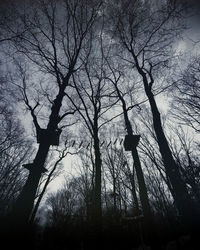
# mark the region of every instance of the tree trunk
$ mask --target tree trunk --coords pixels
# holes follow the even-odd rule
[[[28,223],[33,209],[34,203],[35,198],[40,179],[43,171],[45,162],[51,143],[48,139],[49,138],[48,133],[53,134],[57,128],[59,121],[60,121],[59,112],[61,108],[64,95],[64,92],[68,82],[71,73],[69,72],[62,86],[60,86],[58,94],[55,99],[51,108],[51,113],[49,117],[49,122],[46,130],[47,134],[46,138],[47,139],[43,138],[39,145],[37,153],[32,166],[29,171],[30,171],[28,178],[14,206],[12,215],[16,218],[17,224],[22,226]],[[40,126],[35,121],[36,130],[37,134],[40,132]]]
[[[134,164],[133,166],[133,173],[130,177],[131,188],[131,192],[133,197],[133,207],[135,208],[136,214],[139,214],[139,206],[138,199],[136,191],[135,183],[134,178]]]
[[[46,181],[45,182],[44,186],[38,198],[34,208],[31,215],[30,222],[33,223],[37,212],[41,201],[44,195],[49,184],[51,180],[51,178],[53,174],[56,169],[56,168],[59,163],[63,158],[60,158],[60,159],[55,162],[57,163],[55,163],[53,168],[49,174]]]
[[[116,189],[116,179],[114,171],[116,171],[114,169],[114,165],[113,168],[113,196],[114,208],[114,212],[116,215],[117,209],[117,204],[116,200],[117,196]]]
[[[136,148],[135,148],[133,149],[132,150],[132,155],[134,162],[134,168],[135,168],[138,181],[139,189],[139,194],[142,206],[143,212],[145,218],[150,218],[152,216],[151,213],[151,209],[149,203],[147,190],[141,165],[138,153]]]
[[[133,169],[135,167],[137,179],[138,180],[139,190],[140,201],[141,201],[144,218],[144,223],[145,229],[144,227],[145,239],[148,241],[152,238],[153,234],[153,229],[152,231],[154,220],[153,222],[153,217],[150,206],[148,196],[147,190],[141,165],[136,146],[135,148],[133,147],[131,151],[132,151],[132,155],[134,163]],[[133,132],[131,124],[129,119],[125,101],[118,88],[116,84],[115,87],[119,98],[122,104],[124,118],[126,130],[128,135],[131,136],[133,135]]]
[[[97,247],[98,249],[101,244],[102,223],[102,216],[101,197],[101,165],[102,165],[101,161],[101,157],[99,141],[98,134],[97,120],[94,119],[94,122],[96,125],[93,130],[94,132],[93,136],[94,144],[95,161],[94,166],[94,170],[95,174],[94,179],[94,186],[92,210],[92,234],[91,236],[95,245],[95,250]]]
[[[143,213],[145,218],[148,220],[152,217],[149,202],[146,186],[144,179],[143,171],[142,170],[140,161],[138,153],[136,148],[133,148],[132,151],[132,156],[134,161],[134,165],[136,172],[139,188],[139,194],[142,206]],[[120,93],[117,94],[121,96],[121,98],[120,99],[122,103],[123,107],[123,111],[126,129],[129,136],[133,135],[133,132],[131,124],[129,119],[125,101],[124,100],[120,94]]]
[[[148,98],[150,104],[153,117],[153,124],[157,139],[161,155],[162,155],[163,160],[165,168],[166,174],[168,177],[171,184],[173,190],[172,194],[177,208],[183,221],[185,225],[191,225],[192,221],[191,220],[192,216],[194,216],[194,212],[196,213],[194,205],[188,193],[188,191],[185,183],[182,179],[181,175],[179,171],[179,168],[175,161],[173,157],[163,130],[159,111],[156,104],[153,94],[147,84],[145,86],[145,91]]]
[[[101,207],[101,165],[102,161],[101,160],[101,156],[99,142],[98,133],[99,132],[95,131],[94,136],[94,142],[95,160],[95,176],[94,195],[94,221],[97,227],[101,227],[102,208]]]
[[[16,224],[16,226],[25,226],[28,221],[29,221],[29,217],[32,211],[37,190],[41,175],[43,171],[43,167],[49,150],[50,145],[46,145],[45,142],[44,142],[39,145],[39,147],[34,162],[31,169],[27,180],[15,204],[13,209],[13,213],[14,221]]]
[[[170,183],[172,188],[171,192],[174,198],[175,203],[178,210],[181,218],[186,227],[190,225],[190,230],[193,223],[197,223],[191,218],[198,217],[198,213],[193,201],[190,197],[187,189],[186,184],[182,179],[181,175],[179,171],[179,168],[174,159],[171,151],[169,147],[168,142],[165,136],[162,125],[159,111],[153,94],[151,88],[152,88],[153,80],[151,73],[149,73],[150,79],[151,77],[151,81],[149,84],[146,74],[140,66],[137,58],[133,53],[133,57],[135,61],[136,67],[143,80],[144,89],[149,101],[150,106],[152,111],[154,131],[155,131],[159,148],[164,164],[166,175]]]

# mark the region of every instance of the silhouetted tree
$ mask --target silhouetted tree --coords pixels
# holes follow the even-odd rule
[[[0,84],[0,124],[1,128],[0,133],[0,202],[1,206],[0,211],[1,216],[8,214],[17,196],[22,188],[26,178],[26,174],[22,165],[30,156],[33,151],[31,148],[31,142],[25,136],[25,132],[20,121],[15,114],[15,108],[11,101],[12,100],[10,95],[9,86],[6,81],[7,80],[2,78]]]
[[[111,145],[107,148],[105,148],[106,154],[105,152],[104,161],[105,165],[104,169],[106,177],[106,180],[107,178],[110,184],[111,182],[112,188],[112,192],[111,190],[110,196],[113,201],[112,200],[112,205],[114,214],[117,214],[117,212],[119,209],[119,203],[121,198],[119,194],[123,192],[117,189],[121,186],[117,184],[120,183],[121,180],[120,179],[122,171],[122,167],[123,169],[126,162],[126,159],[122,149],[117,148],[117,146],[113,145]],[[136,202],[137,204],[137,199]]]
[[[82,196],[84,212],[83,213],[85,217],[88,224],[89,225],[93,224],[92,223],[93,215],[94,204],[93,206],[94,198],[94,188],[95,178],[94,180],[95,174],[95,163],[93,151],[93,144],[87,141],[87,142],[84,149],[80,151],[79,156],[81,161],[80,164],[76,165],[76,169],[78,173],[78,178],[76,178],[77,185],[77,189],[78,191],[81,195]]]
[[[191,136],[189,130],[187,132],[183,127],[173,128],[172,126],[171,130],[174,131],[174,135],[170,140],[170,142],[173,154],[176,161],[180,169],[180,172],[184,180],[187,185],[187,187],[192,198],[197,201],[198,204],[200,200],[200,188],[199,190],[200,174],[199,155],[197,145],[194,138]]]
[[[172,57],[172,47],[174,40],[174,36],[178,34],[182,29],[181,25],[177,26],[179,21],[180,13],[179,7],[176,7],[175,3],[169,6],[164,4],[155,8],[149,3],[150,11],[147,7],[147,4],[145,5],[139,1],[133,3],[127,0],[126,5],[121,3],[121,8],[117,15],[118,17],[117,35],[121,44],[126,52],[128,53],[128,57],[123,59],[127,60],[134,68],[136,73],[143,83],[145,93],[148,99],[153,118],[153,124],[156,135],[159,148],[164,163],[166,174],[169,179],[173,189],[173,196],[177,207],[183,219],[185,224],[192,226],[195,221],[191,222],[191,214],[196,213],[191,199],[188,193],[186,185],[182,178],[178,167],[174,159],[162,126],[161,117],[154,95],[154,87],[158,80],[164,77],[163,73],[169,65],[169,62]],[[128,11],[124,12],[128,7]],[[176,23],[176,26],[171,25]]]
[[[136,146],[131,146],[130,152],[131,151],[132,152],[132,156],[134,161],[134,167],[136,171],[137,179],[138,181],[140,198],[142,205],[143,211],[145,218],[152,218],[150,206],[149,204],[147,191],[144,179],[143,170],[142,172],[141,164]],[[121,103],[123,112],[125,126],[127,133],[128,136],[132,138],[133,134],[133,130],[128,114],[128,108],[125,100],[123,96],[124,94],[119,88],[120,76],[120,72],[118,73],[118,77],[112,68],[113,79],[109,78],[109,79],[113,84],[116,91],[116,93]],[[134,141],[130,142],[133,143],[130,145],[134,145]],[[123,81],[120,83],[123,84]]]
[[[89,31],[92,27],[101,3],[92,2],[85,1],[84,3],[79,1],[38,1],[33,4],[25,3],[23,6],[23,15],[19,15],[17,20],[22,26],[27,27],[26,31],[18,37],[12,38],[12,45],[19,57],[14,60],[17,62],[17,76],[12,76],[12,82],[17,86],[23,101],[30,113],[32,117],[36,132],[37,140],[39,144],[38,150],[34,160],[29,166],[29,176],[17,200],[13,213],[16,218],[20,218],[20,223],[27,222],[31,213],[39,181],[44,170],[44,164],[51,145],[59,145],[59,138],[63,125],[61,123],[66,116],[73,115],[75,111],[64,105],[65,93],[70,83],[71,75],[82,65],[82,60],[79,60],[83,47],[86,51],[87,37]],[[42,74],[39,81],[33,79],[34,72]],[[40,105],[44,100],[44,106]],[[10,29],[11,35],[13,29]],[[31,71],[33,75],[29,75]],[[48,118],[45,121],[44,117]]]
[[[58,191],[54,194],[50,194],[46,201],[47,204],[49,208],[48,215],[50,219],[50,223],[55,226],[58,225],[63,225],[67,223],[68,224],[72,218],[72,217],[76,212],[77,207],[77,203],[79,203],[79,199],[78,201],[77,196],[78,195],[77,191],[75,188],[75,183],[74,183],[72,178],[72,180],[66,181],[64,184],[62,189]]]
[[[78,104],[77,99],[67,95],[71,102],[74,106],[80,115],[84,122],[91,136],[94,149],[94,192],[93,207],[94,205],[93,214],[93,218],[99,226],[101,223],[102,210],[101,207],[101,182],[102,162],[100,148],[100,138],[99,130],[102,124],[101,118],[104,113],[104,115],[111,108],[110,104],[104,101],[105,96],[108,95],[105,82],[103,78],[104,71],[103,66],[103,62],[101,58],[99,68],[98,70],[98,60],[94,66],[90,63],[94,63],[95,58],[93,57],[93,61],[89,61],[85,63],[85,75],[74,74],[74,83],[76,94],[79,99],[79,103]]]
[[[199,57],[195,57],[197,58],[193,58],[183,73],[181,77],[174,86],[173,90],[175,90],[174,97],[174,102],[172,103],[174,112],[173,114],[176,118],[180,120],[180,122],[192,127],[196,132],[200,132],[200,77],[200,64]]]
[[[72,104],[78,112],[86,127],[89,133],[92,140],[94,152],[94,179],[93,214],[94,223],[100,226],[101,222],[102,213],[101,200],[101,186],[102,162],[100,146],[100,140],[101,130],[106,123],[110,120],[110,116],[108,116],[108,111],[110,111],[116,102],[116,100],[112,101],[109,98],[113,91],[107,83],[105,79],[106,72],[106,68],[105,61],[103,56],[104,50],[103,44],[104,40],[103,27],[104,23],[103,22],[99,28],[99,33],[101,34],[92,33],[90,42],[88,46],[90,46],[90,52],[87,56],[83,62],[83,70],[81,73],[73,72],[73,80],[74,96],[70,96],[67,92],[66,94]]]
[[[57,177],[58,177],[60,170],[59,168],[62,163],[63,159],[67,157],[68,154],[72,155],[77,153],[74,153],[69,151],[69,147],[66,145],[67,141],[65,141],[65,142],[62,149],[56,149],[54,153],[58,153],[58,157],[57,154],[54,154],[53,158],[56,159],[58,159],[52,164],[51,162],[51,168],[49,169],[49,166],[47,169],[50,170],[50,172],[46,174],[47,176],[41,179],[41,183],[40,186],[42,186],[41,191],[39,189],[39,192],[38,197],[31,215],[31,217],[30,221],[33,222],[34,220],[39,207],[44,195],[45,194],[50,183],[53,180]]]

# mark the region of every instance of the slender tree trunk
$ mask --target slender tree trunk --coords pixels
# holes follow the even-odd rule
[[[133,167],[133,171],[135,167],[139,188],[139,194],[143,212],[144,218],[144,226],[145,239],[148,241],[152,239],[155,235],[155,231],[153,230],[154,226],[154,221],[149,202],[147,190],[144,178],[144,175],[142,170],[140,161],[137,149],[135,146],[135,148],[133,147],[131,151],[132,151],[132,155],[134,163]],[[129,119],[125,101],[118,88],[116,84],[115,87],[119,98],[122,104],[124,118],[126,130],[128,135],[131,136],[133,135],[133,132],[131,124]]]
[[[135,169],[133,164],[133,175],[130,176],[131,190],[131,191],[133,198],[133,208],[134,206],[136,210],[136,214],[139,214],[139,206],[138,199],[136,191],[135,183],[134,178],[134,171]]]
[[[94,151],[95,155],[94,170],[95,174],[94,179],[94,190],[93,195],[92,214],[92,235],[93,241],[95,245],[95,249],[99,249],[99,248],[101,244],[102,222],[102,216],[101,197],[101,180],[102,176],[101,169],[102,162],[101,159],[100,146],[99,144],[97,120],[94,119],[95,126],[94,127],[94,132],[93,136],[94,144]]]
[[[114,163],[112,158],[111,158],[109,154],[108,153],[109,157],[109,158],[111,166],[110,165],[111,169],[112,182],[113,188],[113,210],[116,215],[117,209],[117,198],[116,187],[116,183],[117,179],[115,173]]]
[[[152,217],[149,202],[146,186],[142,169],[139,157],[137,150],[137,148],[133,148],[132,151],[132,156],[134,161],[134,165],[136,172],[139,188],[139,194],[141,202],[144,215],[148,221],[151,217]],[[129,119],[125,101],[124,100],[120,93],[118,89],[117,88],[118,95],[122,103],[124,117],[126,129],[129,136],[133,135],[133,132],[131,124]]]
[[[101,200],[101,167],[102,163],[101,158],[100,148],[98,135],[98,131],[96,130],[94,134],[94,142],[95,160],[95,176],[94,195],[94,221],[96,225],[96,226],[101,228],[101,219],[102,215]]]
[[[153,215],[151,213],[151,209],[149,203],[148,195],[146,186],[143,173],[141,166],[141,165],[138,153],[136,148],[132,149],[132,156],[134,160],[134,168],[135,168],[138,181],[139,189],[139,194],[142,206],[143,212],[145,218],[149,218]]]
[[[114,165],[113,168],[113,196],[114,208],[114,212],[116,215],[117,209],[117,204],[116,200],[117,196],[116,191],[116,179],[114,171]]]
[[[40,194],[38,198],[34,208],[31,215],[30,221],[32,224],[34,220],[39,207],[41,201],[44,195],[49,184],[51,180],[51,178],[56,169],[56,168],[58,164],[63,158],[60,158],[60,159],[55,162],[57,163],[55,163],[53,168],[49,174],[46,181],[45,182],[44,186],[41,193]]]
[[[184,223],[184,224],[193,226],[190,224],[194,222],[191,221],[191,219],[194,215],[194,213],[196,213],[194,205],[188,193],[188,191],[186,185],[181,176],[178,165],[176,163],[173,157],[163,130],[159,111],[155,100],[153,94],[150,89],[147,85],[147,83],[144,83],[145,89],[146,94],[148,98],[150,104],[153,117],[153,124],[157,139],[161,155],[162,155],[163,160],[166,172],[166,174],[168,177],[171,184],[173,190],[172,194],[177,208]]]

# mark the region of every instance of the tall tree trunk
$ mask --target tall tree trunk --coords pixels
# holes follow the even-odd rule
[[[102,215],[101,200],[101,167],[102,163],[101,158],[100,148],[98,134],[98,130],[95,130],[94,137],[94,142],[95,160],[95,176],[94,195],[94,222],[96,225],[96,226],[101,228],[101,219]]]
[[[101,244],[102,223],[102,216],[101,197],[101,174],[102,176],[101,169],[101,165],[102,165],[100,149],[98,134],[98,131],[97,120],[94,119],[95,122],[93,138],[94,142],[94,149],[95,157],[94,170],[95,174],[94,179],[94,186],[92,210],[92,231],[93,229],[92,235],[93,241],[95,245],[95,250],[97,247],[98,249]]]
[[[166,174],[168,178],[172,188],[171,192],[174,198],[175,203],[178,210],[181,218],[183,222],[186,226],[190,226],[190,230],[193,223],[195,224],[197,223],[192,218],[196,217],[195,220],[198,217],[197,213],[198,213],[194,203],[190,197],[187,189],[186,184],[183,180],[180,173],[179,168],[174,159],[164,132],[161,121],[160,114],[154,96],[152,92],[152,86],[154,82],[153,77],[149,71],[148,75],[151,81],[149,82],[145,71],[140,67],[137,56],[133,52],[133,56],[138,73],[141,75],[143,81],[144,89],[150,105],[153,118],[153,124],[156,135],[159,148],[164,164]]]
[[[69,76],[60,88],[58,93],[51,108],[51,113],[49,118],[49,122],[47,126],[46,133],[47,133],[46,137],[42,138],[40,142],[38,150],[35,158],[33,164],[29,170],[29,175],[27,180],[14,206],[13,211],[13,216],[17,222],[16,224],[18,224],[22,226],[27,224],[30,218],[33,208],[36,194],[39,183],[44,167],[45,162],[51,143],[49,139],[57,128],[59,121],[60,121],[59,112],[62,105],[62,101],[64,96],[64,92],[66,87]],[[34,123],[36,127],[36,134],[40,133],[40,127],[36,120],[36,118],[34,115]]]
[[[15,204],[13,209],[13,213],[14,221],[16,224],[16,226],[21,226],[23,227],[28,221],[34,205],[34,202],[39,182],[43,171],[43,167],[49,150],[50,145],[49,144],[45,144],[45,142],[40,143],[40,144],[33,164],[29,170],[29,175],[27,180]]]
[[[113,196],[114,208],[114,212],[116,215],[117,209],[117,204],[116,197],[117,199],[116,186],[116,179],[114,171],[115,171],[114,168],[114,166],[112,166],[113,168]]]
[[[138,181],[139,189],[139,194],[142,206],[143,212],[145,218],[150,218],[152,217],[151,210],[149,203],[148,195],[146,186],[142,169],[138,153],[137,148],[133,148],[135,149],[132,149],[132,156],[134,160],[134,168],[135,168]]]
[[[134,161],[134,165],[136,172],[139,188],[139,194],[142,206],[143,213],[146,220],[147,218],[148,222],[152,217],[151,209],[149,203],[148,195],[143,173],[139,157],[137,150],[137,148],[133,148],[132,151],[132,156]],[[131,124],[129,119],[125,101],[124,100],[117,86],[115,86],[120,100],[122,104],[124,118],[125,124],[126,129],[129,136],[133,136],[133,132]]]
[[[145,91],[149,101],[152,113],[153,119],[153,124],[156,135],[159,148],[164,163],[166,174],[168,177],[173,190],[172,193],[177,208],[180,214],[180,216],[185,225],[192,226],[192,218],[196,212],[196,209],[193,202],[188,193],[187,189],[186,184],[183,180],[180,173],[179,168],[174,159],[167,140],[163,130],[159,111],[153,94],[149,86],[145,75],[144,74],[143,79]]]
[[[133,198],[133,207],[135,208],[136,214],[139,214],[139,207],[138,198],[137,196],[135,182],[134,177],[134,173],[135,169],[133,164],[133,174],[131,174],[130,179],[131,187],[131,191]]]

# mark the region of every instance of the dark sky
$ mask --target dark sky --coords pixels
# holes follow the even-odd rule
[[[186,4],[187,3],[191,6],[192,10],[192,11],[194,15],[191,19],[191,23],[195,26],[200,25],[200,0],[186,0]],[[180,1],[182,0],[178,0]],[[200,31],[200,28],[199,29]]]
[[[182,6],[185,6],[185,15],[187,18],[187,22],[188,29],[184,32],[186,36],[186,41],[185,39],[186,44],[185,45],[191,50],[194,45],[193,41],[194,42],[198,42],[199,45],[200,41],[200,0],[169,0],[170,1],[177,1],[175,2],[180,3],[185,4]]]
[[[191,4],[192,8],[191,16],[188,21],[188,22],[190,29],[189,33],[187,34],[191,35],[191,40],[192,38],[195,42],[199,41],[200,43],[200,0],[186,0]]]

